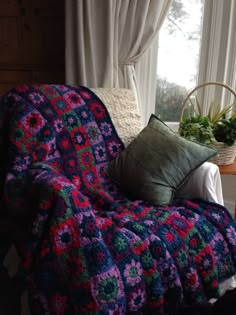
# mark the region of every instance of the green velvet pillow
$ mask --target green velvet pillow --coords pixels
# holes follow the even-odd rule
[[[117,158],[111,161],[108,167],[108,173],[120,186],[123,191],[132,199],[140,199],[149,202],[154,205],[163,205],[171,203],[176,190],[180,187],[191,173],[204,162],[213,156],[217,154],[217,151],[209,147],[199,143],[193,142],[181,137],[175,133],[163,122],[152,114],[148,124],[128,146],[125,150],[121,152]]]

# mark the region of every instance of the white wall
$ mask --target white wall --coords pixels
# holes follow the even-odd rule
[[[230,211],[230,212],[234,214],[236,197],[236,175],[223,175],[221,176],[222,182],[223,194],[225,205]]]

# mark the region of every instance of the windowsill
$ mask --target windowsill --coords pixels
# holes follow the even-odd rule
[[[166,125],[174,131],[177,132],[179,127],[179,122],[165,122]]]

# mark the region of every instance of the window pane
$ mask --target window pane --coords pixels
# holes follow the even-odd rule
[[[184,99],[188,93],[197,83],[199,57],[201,34],[201,30],[203,10],[203,0],[174,0],[170,9],[167,17],[160,31],[159,38],[157,73],[156,102],[156,115],[163,120],[168,121],[179,121],[180,111]]]

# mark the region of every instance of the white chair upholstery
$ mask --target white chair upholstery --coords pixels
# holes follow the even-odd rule
[[[224,203],[222,191],[222,187],[221,178],[218,166],[214,164],[209,162],[205,162],[194,172],[192,174],[186,181],[182,187],[177,191],[176,196],[179,197],[189,199],[196,198],[200,198],[220,204],[224,206]]]

